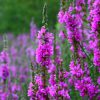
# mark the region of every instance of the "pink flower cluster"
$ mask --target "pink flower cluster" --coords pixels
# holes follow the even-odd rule
[[[53,54],[53,49],[52,45],[53,39],[53,34],[48,32],[46,32],[46,28],[43,26],[39,32],[38,37],[39,41],[39,45],[36,51],[36,59],[37,63],[38,63],[42,66],[46,66],[50,65],[51,61],[51,57]]]
[[[29,86],[28,92],[28,96],[29,96],[31,100],[61,100],[71,100],[73,95],[73,93],[75,93],[75,97],[79,97],[83,99],[90,100],[99,100],[100,98],[100,88],[99,90],[100,84],[100,75],[99,77],[100,71],[100,67],[99,69],[100,63],[100,29],[99,31],[100,23],[100,2],[99,0],[95,0],[94,3],[92,0],[88,0],[88,2],[85,1],[87,0],[76,0],[70,4],[68,9],[61,9],[58,14],[58,21],[61,25],[59,29],[58,29],[60,33],[59,36],[61,38],[61,42],[58,37],[47,31],[45,26],[43,26],[39,32],[37,37],[38,41],[38,46],[36,50],[36,66],[37,68],[36,73],[33,71],[35,73],[32,77],[32,81]],[[86,6],[88,5],[89,10],[87,11],[87,10]],[[66,57],[68,53],[68,55],[70,54],[71,56]],[[87,12],[91,14],[88,16]],[[65,7],[67,5],[61,5]],[[69,53],[70,49],[72,51]],[[68,63],[67,62],[66,64],[67,60],[69,60]],[[53,49],[53,45],[54,43],[54,47]],[[63,2],[65,1],[60,0]]]

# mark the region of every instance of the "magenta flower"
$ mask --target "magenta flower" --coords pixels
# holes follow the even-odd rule
[[[30,82],[28,89],[28,95],[31,99],[33,96],[33,92],[34,94],[33,90],[33,86],[34,86],[32,82]]]
[[[97,80],[97,82],[100,86],[100,75]]]
[[[50,74],[49,83],[51,85],[57,84],[56,83],[56,75],[54,74]]]
[[[93,61],[95,66],[99,66],[100,68],[100,50],[95,48],[94,51],[94,56]]]
[[[60,10],[58,14],[58,19],[59,23],[62,23],[60,24],[64,23],[64,14],[66,14],[62,11],[64,10]]]
[[[53,42],[54,37],[52,33],[46,31],[46,29],[44,25],[38,33],[38,38],[37,36],[39,43],[39,45],[48,44],[52,44]]]
[[[59,33],[59,37],[63,40],[62,41],[67,38],[66,34],[62,31],[60,31]]]
[[[3,100],[7,100],[8,96],[8,93],[6,92],[4,92],[0,94],[0,99]]]
[[[37,86],[43,86],[42,77],[39,75],[35,75],[35,83],[39,85]]]
[[[31,21],[30,26],[30,36],[32,40],[34,40],[37,32],[37,28],[33,21]]]
[[[49,93],[52,97],[56,96],[57,86],[56,85],[53,85],[48,87],[49,89]]]
[[[12,99],[14,100],[18,100],[18,95],[16,94],[12,94]]]
[[[63,89],[61,90],[57,93],[60,93],[58,94],[66,98],[66,100],[71,100],[70,97],[69,92],[68,94],[68,90]]]
[[[53,64],[52,64],[47,67],[49,67],[48,72],[49,73],[54,73],[56,70],[56,66]]]
[[[81,4],[85,4],[85,0],[77,0],[76,3],[77,6],[80,6]]]
[[[53,54],[53,49],[52,42],[53,44],[52,40],[53,42],[53,37],[52,33],[46,32],[46,30],[44,26],[43,26],[39,32],[38,37],[39,41],[39,45],[36,51],[36,59],[37,63],[38,63],[42,66],[46,66],[50,65],[51,61],[51,57]]]
[[[14,84],[12,84],[12,92],[15,93],[21,90],[20,85]]]
[[[45,44],[43,45],[39,45],[39,46],[36,51],[36,59],[37,63],[38,63],[42,66],[46,66],[50,65],[51,61],[51,55],[53,54],[53,50],[52,46],[48,45],[50,44]]]
[[[64,19],[65,24],[66,22],[66,26],[68,37],[69,42],[72,43],[74,38],[76,41],[80,41],[82,39],[82,35],[79,29],[80,25],[78,20],[77,17],[76,17],[72,15],[68,12],[65,12]],[[79,35],[79,33],[80,33],[80,34]]]
[[[70,72],[72,76],[76,76],[78,78],[82,77],[84,73],[84,72],[81,67],[80,64],[77,64],[75,67],[73,60],[70,64]]]
[[[0,68],[1,66],[0,75],[3,80],[6,80],[8,78],[9,74],[9,70],[7,65],[1,65]]]
[[[84,96],[83,97],[87,95],[91,98],[91,99],[97,95],[99,91],[98,92],[98,87],[93,84],[91,78],[89,77],[85,77],[81,80],[78,80],[75,84],[75,89],[80,91],[80,96]]]
[[[2,51],[0,54],[0,62],[6,63],[10,63],[10,61],[8,53],[6,51]]]

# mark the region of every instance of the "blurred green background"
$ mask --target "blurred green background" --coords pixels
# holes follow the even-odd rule
[[[59,10],[60,7],[58,6],[60,5],[59,2],[61,0],[0,0],[0,34],[2,34],[8,32],[12,32],[14,34],[26,33],[29,32],[30,28],[29,29],[30,25],[30,23],[33,16],[34,20],[34,21],[38,27],[41,27],[42,23],[42,9],[45,1],[46,3],[47,1],[48,7],[48,20],[49,18],[48,24],[50,29],[54,28],[55,26],[55,24],[57,20],[57,14]]]

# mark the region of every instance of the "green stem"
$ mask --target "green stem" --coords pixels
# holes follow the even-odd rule
[[[8,48],[8,39],[6,34],[4,34],[3,37],[3,48],[6,52]]]
[[[48,24],[47,23],[48,19],[46,18],[48,18],[47,13],[47,3],[44,3],[43,12],[42,11],[43,17],[42,23],[47,29]]]

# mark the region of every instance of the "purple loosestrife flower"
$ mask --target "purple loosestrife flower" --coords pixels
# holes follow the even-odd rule
[[[68,88],[68,85],[64,82],[59,82],[59,86],[62,88]]]
[[[55,63],[57,63],[59,65],[62,63],[63,59],[61,59],[61,50],[59,44],[56,44],[55,51],[56,52]]]
[[[8,96],[8,93],[7,92],[3,92],[1,93],[0,94],[0,100],[7,100]]]
[[[36,51],[36,59],[37,63],[38,63],[42,66],[46,66],[50,65],[51,61],[51,56],[53,52],[53,48],[48,44],[43,44],[45,45],[39,45],[39,46]]]
[[[70,64],[70,71],[71,75],[76,77],[79,78],[83,76],[84,72],[81,67],[80,64],[74,65],[74,61],[73,60]]]
[[[56,51],[57,56],[61,56],[61,49],[59,44],[56,44],[56,49],[55,47]]]
[[[10,63],[10,61],[8,53],[6,51],[2,51],[0,54],[0,62],[8,64]]]
[[[100,50],[95,48],[94,51],[94,56],[93,61],[95,66],[99,66],[100,68]]]
[[[64,73],[64,78],[68,78],[70,73],[65,70]]]
[[[74,9],[74,8],[71,4],[68,9],[68,12],[72,12]]]
[[[63,18],[64,20],[65,25],[66,24],[67,33],[68,37],[67,35],[69,41],[72,45],[73,46],[70,46],[74,48],[73,44],[74,44],[75,41],[80,41],[81,39],[81,34],[78,34],[81,32],[78,31],[79,25],[78,26],[79,22],[78,24],[78,19],[77,19],[73,16],[70,14],[71,13],[66,11]],[[74,53],[74,49],[72,49],[73,51]]]
[[[80,6],[76,6],[75,10],[76,8],[76,11],[80,12],[82,9],[82,7]],[[78,18],[80,15],[82,14],[78,14]]]
[[[55,73],[56,69],[56,66],[53,64],[52,64],[47,67],[49,67],[48,72],[49,73]]]
[[[58,85],[59,88],[58,91],[59,96],[61,96],[68,100],[70,100],[69,92],[68,89],[68,85],[64,82],[59,82]]]
[[[11,78],[16,78],[17,76],[17,68],[16,67],[18,66],[11,66],[11,69],[10,69],[12,76],[11,74]]]
[[[49,94],[52,96],[50,97],[55,97],[56,95],[57,88],[58,88],[56,84],[54,85],[52,85],[48,87],[49,89]]]
[[[52,33],[48,32],[47,31],[45,27],[46,26],[42,26],[41,30],[39,31],[38,36],[39,43],[40,45],[47,44],[52,44],[53,42],[54,37]]]
[[[59,23],[63,24],[64,22],[64,14],[65,14],[63,10],[60,10],[58,14],[58,19]]]
[[[12,58],[15,60],[17,56],[18,52],[17,48],[13,46],[10,48],[11,54],[11,56],[15,58]]]
[[[84,74],[85,72],[86,76],[89,76],[90,75],[90,71],[88,67],[88,64],[86,63],[84,63]]]
[[[90,99],[94,99],[92,98],[95,97],[99,91],[98,92],[98,87],[93,84],[91,78],[89,77],[85,77],[81,80],[78,80],[75,84],[75,89],[80,91],[80,96],[84,97],[84,96],[88,95]]]
[[[64,19],[64,20],[66,24],[67,31],[68,37],[69,42],[72,43],[73,42],[73,38],[74,39],[79,42],[81,40],[82,36],[80,33],[79,28],[79,24],[78,19],[74,16],[76,15],[72,15],[68,12],[65,12]]]
[[[100,86],[100,75],[97,80],[97,82]]]
[[[84,58],[86,58],[86,54],[80,49],[82,48],[78,48],[78,53],[79,57]]]
[[[100,18],[100,1],[98,0],[96,0],[93,4],[93,10],[90,11],[90,15],[92,16],[92,20],[93,20],[91,24],[92,24],[92,31],[95,32],[97,31],[98,33],[98,29],[100,25],[99,26]]]
[[[69,86],[74,86],[74,83],[75,81],[73,77],[69,77],[71,78],[68,78],[68,83],[71,85]]]
[[[52,65],[49,65],[49,68],[48,73],[50,73],[49,82],[48,90],[50,95],[50,96],[55,98],[57,90],[56,79],[56,73],[55,75],[56,71],[56,66],[54,64],[50,64]]]
[[[13,93],[15,93],[21,90],[21,89],[20,85],[14,84],[13,83],[11,88]]]
[[[88,94],[91,100],[92,98],[93,100],[93,96],[94,98],[99,92],[98,86],[96,86],[92,83],[88,85],[87,86],[88,90]]]
[[[59,91],[58,94],[64,97],[66,100],[70,100],[70,96],[68,92],[68,91],[69,90],[63,89]]]
[[[12,99],[14,100],[18,100],[18,95],[16,94],[12,94]]]
[[[59,37],[60,37],[62,41],[66,38],[67,38],[66,34],[62,31],[59,32]]]
[[[85,0],[77,0],[76,3],[77,6],[80,6],[81,4],[85,4]]]
[[[54,74],[50,74],[49,83],[51,86],[52,86],[56,84],[56,75]]]
[[[33,21],[32,21],[30,25],[30,35],[32,40],[34,40],[37,32],[37,28]]]
[[[39,41],[39,45],[36,51],[36,59],[37,63],[38,63],[42,66],[46,66],[50,65],[51,61],[51,57],[53,54],[53,46],[52,45],[53,37],[52,33],[46,32],[46,28],[43,26],[39,32],[38,37]]]
[[[29,37],[30,36],[23,34],[19,35],[17,38],[17,43],[18,41],[17,45],[15,41],[15,45],[23,47],[21,49],[24,49],[28,44],[27,45]],[[21,51],[22,50],[20,50],[20,51]]]
[[[49,89],[45,88],[45,89],[42,87],[38,86],[38,91],[36,93],[36,97],[40,100],[46,100],[45,96],[47,95],[48,91],[47,90]]]
[[[62,43],[64,43],[67,38],[66,32],[65,32],[62,30],[60,30],[59,35],[58,35],[61,40]],[[56,44],[58,45],[57,42]]]
[[[0,72],[0,75],[3,80],[6,80],[8,78],[9,74],[9,70],[7,65],[5,64],[6,65],[1,65],[0,68],[1,66],[0,70],[1,68]]]
[[[35,75],[35,83],[39,85],[37,86],[43,86],[42,77],[39,75]]]
[[[100,50],[100,28],[99,30],[100,24],[100,1],[99,0],[95,0],[97,1],[94,1],[93,5],[93,9],[90,11],[90,16],[92,20],[91,23],[91,27],[93,34],[94,32],[94,37],[93,38],[95,42],[94,53],[94,58],[93,59],[94,65],[100,67],[100,52],[99,54]]]
[[[93,0],[88,0],[87,5],[88,3],[88,9],[90,10],[91,9],[91,5]]]
[[[31,46],[27,48],[26,51],[27,56],[29,57],[32,62],[35,62],[34,58],[35,54],[35,49],[34,51],[33,46],[32,48]]]
[[[33,87],[34,86],[32,82],[30,82],[28,89],[28,96],[31,98],[33,98],[33,92],[34,94]]]

